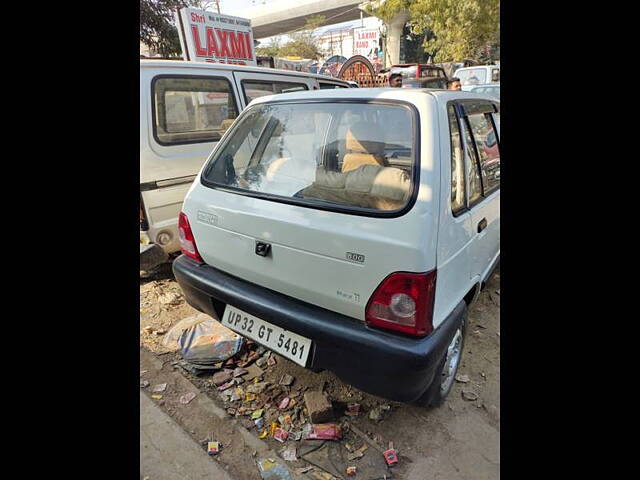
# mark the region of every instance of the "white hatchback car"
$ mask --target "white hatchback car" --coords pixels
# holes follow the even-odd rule
[[[219,320],[226,326],[305,367],[317,370],[328,369],[359,389],[393,400],[439,406],[450,391],[461,356],[466,328],[466,312],[500,259],[499,100],[486,95],[440,89],[349,89],[286,94],[260,98],[250,104],[218,144],[188,192],[178,224],[183,253],[172,268],[189,304]]]

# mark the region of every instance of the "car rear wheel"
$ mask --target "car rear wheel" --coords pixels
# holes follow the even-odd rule
[[[420,397],[416,403],[423,406],[437,407],[441,406],[451,390],[461,361],[467,324],[467,310],[465,309],[461,323],[451,339],[444,356],[440,363],[433,380],[426,392]]]

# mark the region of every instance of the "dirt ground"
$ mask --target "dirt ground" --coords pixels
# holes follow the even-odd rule
[[[342,479],[350,478],[372,480],[377,478],[471,480],[498,479],[500,468],[499,434],[500,430],[500,271],[496,272],[470,311],[466,342],[458,377],[468,382],[456,382],[445,404],[436,410],[387,401],[360,391],[344,383],[330,372],[313,373],[275,354],[276,365],[263,365],[263,378],[270,386],[252,402],[237,401],[230,404],[211,382],[211,375],[195,376],[179,367],[180,355],[161,346],[163,335],[180,320],[198,312],[186,304],[168,266],[156,274],[140,280],[140,329],[141,365],[141,388],[149,395],[163,395],[154,400],[205,448],[207,438],[213,436],[224,445],[221,453],[214,458],[224,466],[235,479],[261,479],[254,462],[258,456],[254,444],[234,434],[232,424],[242,425],[257,438],[261,431],[248,416],[256,409],[264,407],[265,427],[287,412],[294,418],[294,433],[304,424],[303,393],[308,390],[322,390],[331,397],[338,422],[345,425],[344,438],[339,442],[301,441],[289,440],[283,444],[272,438],[265,438],[266,445],[279,454],[287,447],[297,446],[298,461],[282,461],[292,470],[298,467],[314,466],[313,470],[296,478],[331,478],[321,476],[323,471]],[[227,418],[221,420],[207,410],[205,403],[194,400],[186,405],[179,403],[180,396],[192,390],[199,396],[205,395],[215,403]],[[388,470],[380,451],[387,449],[390,440],[398,452],[399,464]],[[341,415],[347,403],[360,403],[362,412],[356,418]],[[295,406],[279,412],[276,406],[285,395],[295,400]],[[349,461],[348,454],[366,444],[365,456]],[[285,372],[296,379],[289,388],[278,384]],[[357,466],[355,477],[346,477],[346,466]],[[155,393],[151,390],[159,383],[168,383],[164,392]],[[383,413],[378,421],[370,419],[371,411]],[[249,344],[234,358],[238,359],[247,348],[254,349],[258,346]],[[478,397],[474,400],[462,397],[463,388],[467,397]],[[251,381],[238,386],[246,387]]]

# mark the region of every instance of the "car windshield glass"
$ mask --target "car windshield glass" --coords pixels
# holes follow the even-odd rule
[[[228,140],[212,157],[203,173],[203,181],[213,187],[220,186],[233,188],[239,193],[288,198],[303,204],[335,205],[376,210],[398,210],[406,205],[413,189],[414,155],[414,121],[411,109],[400,105],[363,103],[265,103],[249,108],[235,126]]]
[[[468,69],[457,72],[456,76],[460,79],[462,85],[476,85],[485,83],[489,83],[486,80],[486,70],[482,68],[477,68],[473,69]]]
[[[417,67],[418,66],[414,65],[413,66],[401,67],[392,67],[390,71],[390,74],[400,73],[402,75],[403,79],[410,78],[416,78],[417,76]]]

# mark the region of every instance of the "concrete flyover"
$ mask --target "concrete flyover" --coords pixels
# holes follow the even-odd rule
[[[265,5],[256,6],[234,14],[240,17],[251,19],[254,38],[259,39],[290,32],[304,26],[308,18],[314,15],[323,15],[326,19],[325,25],[329,25],[359,19],[361,14],[365,16],[370,16],[357,7],[364,2],[361,0],[298,0],[294,2],[290,0],[278,0]]]

